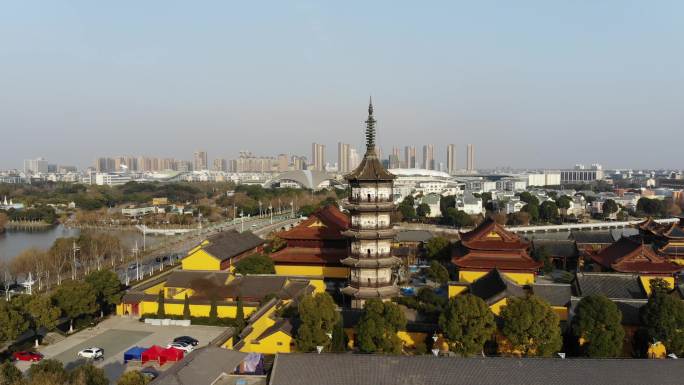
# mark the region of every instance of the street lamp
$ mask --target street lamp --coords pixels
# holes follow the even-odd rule
[[[77,246],[75,241],[73,241],[72,247],[73,251],[72,255],[73,259],[72,277],[72,281],[76,279],[76,252],[80,250],[81,249]]]

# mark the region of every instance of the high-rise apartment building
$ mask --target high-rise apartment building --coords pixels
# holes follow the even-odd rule
[[[434,148],[434,144],[423,145],[423,163],[422,165],[424,169],[429,170],[435,170]]]
[[[325,171],[325,145],[322,144],[312,143],[312,169],[320,171]]]
[[[193,160],[193,169],[197,171],[202,170],[207,170],[208,168],[208,159],[207,152],[203,151],[197,151],[194,153]]]
[[[473,144],[467,144],[467,156],[466,169],[468,173],[472,173],[473,172],[475,167],[474,162],[474,148]]]
[[[388,167],[391,168],[400,168],[402,167],[401,158],[401,152],[400,148],[396,147],[393,147],[392,152],[389,157],[388,160]]]
[[[305,170],[307,165],[307,158],[304,156],[296,156],[296,155],[292,157],[293,170]]]
[[[214,171],[219,171],[226,172],[228,169],[228,162],[226,159],[218,158],[213,160],[213,167],[212,167]]]
[[[350,150],[350,145],[338,141],[338,171],[341,173],[348,173],[350,170],[350,164],[349,160]]]
[[[415,168],[417,167],[416,162],[417,162],[416,157],[416,148],[413,146],[406,146],[404,150],[404,167],[409,168]]]
[[[95,164],[95,168],[97,172],[105,173],[108,172],[114,172],[115,170],[115,160],[112,158],[101,157],[103,158],[97,158]]]
[[[353,148],[350,148],[349,153],[349,169],[350,171],[355,169],[356,168],[357,168],[360,163],[361,159],[359,154],[357,150]]]
[[[37,158],[35,159],[29,159],[24,161],[24,172],[27,174],[48,173],[48,161],[43,158]]]
[[[448,144],[447,147],[447,156],[446,154],[447,159],[446,164],[447,169],[446,173],[452,174],[455,172],[456,168],[455,146],[454,144],[453,144]]]
[[[288,155],[286,154],[279,154],[277,158],[277,170],[280,174],[289,170],[289,162]]]

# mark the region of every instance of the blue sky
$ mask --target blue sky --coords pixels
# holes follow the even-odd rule
[[[361,146],[368,94],[373,94],[381,146],[386,154],[396,145],[435,143],[442,162],[447,142],[457,144],[459,166],[463,166],[467,142],[476,145],[477,167],[569,167],[576,163],[600,162],[609,167],[683,167],[680,154],[684,119],[684,1],[454,1],[442,2],[388,1],[308,2],[66,1],[62,2],[25,0],[0,4],[0,168],[20,167],[22,159],[43,155],[56,164],[90,165],[97,155],[142,154],[190,159],[195,149],[206,149],[211,157],[233,157],[242,149],[265,155],[283,152],[310,155],[310,142],[326,143],[328,160],[336,161],[336,143],[340,140]]]

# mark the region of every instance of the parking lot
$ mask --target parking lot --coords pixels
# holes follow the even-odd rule
[[[177,336],[188,335],[199,340],[198,347],[206,345],[225,330],[225,328],[208,326],[154,326],[141,323],[136,319],[124,317],[113,317],[92,328],[84,330],[52,345],[42,347],[38,350],[48,358],[56,359],[64,363],[65,367],[70,369],[82,364],[86,361],[77,357],[78,351],[90,347],[98,347],[104,349],[104,359],[96,361],[95,365],[104,369],[110,382],[114,383],[126,369],[123,360],[123,352],[134,346],[149,347],[155,344],[164,347]],[[26,362],[18,362],[17,366],[23,370],[27,370],[30,364]],[[139,363],[131,363],[130,366],[139,368]],[[172,364],[166,364],[167,368]]]

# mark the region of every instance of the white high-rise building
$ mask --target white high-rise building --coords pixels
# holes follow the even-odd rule
[[[24,160],[24,173],[29,174],[48,173],[48,162],[44,158],[40,157],[39,158],[33,159]]]

